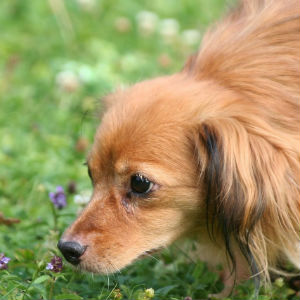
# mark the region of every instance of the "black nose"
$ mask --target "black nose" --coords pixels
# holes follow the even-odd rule
[[[83,246],[76,242],[72,241],[65,241],[59,240],[58,244],[57,246],[64,256],[68,262],[69,262],[75,265],[79,264],[80,260],[80,258],[86,250],[87,246]]]

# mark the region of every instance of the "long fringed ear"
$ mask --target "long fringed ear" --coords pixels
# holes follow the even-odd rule
[[[277,262],[282,259],[287,259],[299,266],[299,250],[296,246],[299,242],[299,209],[300,205],[299,196],[299,165],[298,146],[294,145],[290,136],[280,132],[269,125],[257,114],[244,113],[241,109],[238,114],[216,118],[208,119],[193,131],[193,139],[199,171],[199,179],[205,188],[206,196],[204,200],[206,204],[207,228],[212,238],[221,233],[234,270],[235,266],[235,260],[232,241],[238,245],[248,262],[253,274],[260,273],[263,280],[269,280],[268,267],[278,271]]]
[[[257,273],[257,268],[251,250],[251,236],[252,230],[264,211],[264,203],[260,181],[253,167],[253,158],[251,155],[249,138],[247,132],[234,120],[224,119],[222,120],[216,120],[201,125],[194,137],[198,159],[199,171],[202,180],[206,189],[206,201],[207,228],[210,235],[213,239],[217,232],[222,234],[228,255],[231,260],[234,269],[236,264],[231,242],[235,241],[248,261],[253,273]]]

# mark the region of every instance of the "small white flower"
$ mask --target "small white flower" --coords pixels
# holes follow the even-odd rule
[[[91,192],[89,191],[85,191],[80,194],[76,194],[74,197],[74,203],[78,204],[79,205],[84,205],[88,203],[90,199],[91,195]]]
[[[80,66],[78,71],[79,75],[79,77],[83,82],[88,83],[92,82],[94,79],[94,73],[91,67],[87,65],[84,65]]]
[[[78,76],[73,72],[68,70],[67,71],[63,71],[57,74],[56,78],[56,82],[62,90],[70,92],[77,90],[80,84]]]
[[[78,4],[85,10],[88,11],[92,11],[96,5],[96,1],[94,0],[77,0]]]
[[[166,42],[170,42],[174,40],[178,34],[180,27],[180,26],[177,20],[175,19],[171,19],[165,19],[161,21],[160,26],[160,30],[159,28],[160,33]]]
[[[158,16],[154,13],[149,11],[140,11],[137,15],[136,17],[138,24],[139,31],[142,35],[147,36],[153,34],[156,29],[158,20]]]
[[[189,46],[197,45],[201,42],[200,41],[201,36],[199,31],[194,29],[190,29],[182,32],[182,39],[185,44]]]

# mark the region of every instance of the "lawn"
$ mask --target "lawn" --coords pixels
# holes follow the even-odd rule
[[[109,276],[94,275],[76,272],[65,260],[61,271],[49,270],[48,264],[55,255],[60,255],[56,247],[57,242],[64,229],[76,216],[91,189],[86,167],[83,163],[91,145],[102,107],[101,97],[121,85],[126,85],[142,79],[178,71],[189,54],[196,50],[205,28],[224,13],[226,5],[223,0],[153,0],[149,1],[93,0],[30,0],[1,0],[0,5],[0,211],[0,250],[10,261],[0,256],[0,299],[189,299],[207,299],[208,294],[218,292],[222,287],[217,275],[208,271],[205,264],[189,257],[189,249],[194,246],[192,242],[173,246],[152,258],[141,260],[117,274]],[[277,277],[270,288],[261,289],[258,299],[300,299],[293,289],[282,278]],[[49,192],[54,192],[57,186],[63,186],[67,199],[67,205],[59,211],[49,199]],[[239,287],[232,299],[250,299],[254,294],[253,284],[250,282]]]

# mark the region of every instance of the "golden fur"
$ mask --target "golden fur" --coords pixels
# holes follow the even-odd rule
[[[279,263],[288,260],[299,268],[300,249],[299,244],[300,210],[299,179],[300,124],[299,77],[300,62],[299,35],[300,31],[299,4],[297,0],[279,1],[249,1],[242,2],[239,8],[205,36],[200,50],[188,60],[183,70],[176,74],[138,83],[125,90],[120,90],[106,98],[108,107],[97,133],[88,161],[94,187],[92,199],[84,211],[64,234],[64,239],[76,241],[89,246],[81,259],[80,267],[89,271],[103,273],[117,271],[148,252],[168,245],[179,238],[189,235],[196,236],[199,243],[199,256],[213,266],[221,262],[224,268],[223,277],[225,284],[231,288],[235,279],[240,280],[256,274],[265,280],[269,280],[269,270],[278,270]],[[142,174],[155,183],[153,191],[143,198],[130,194],[130,177],[136,173]]]

